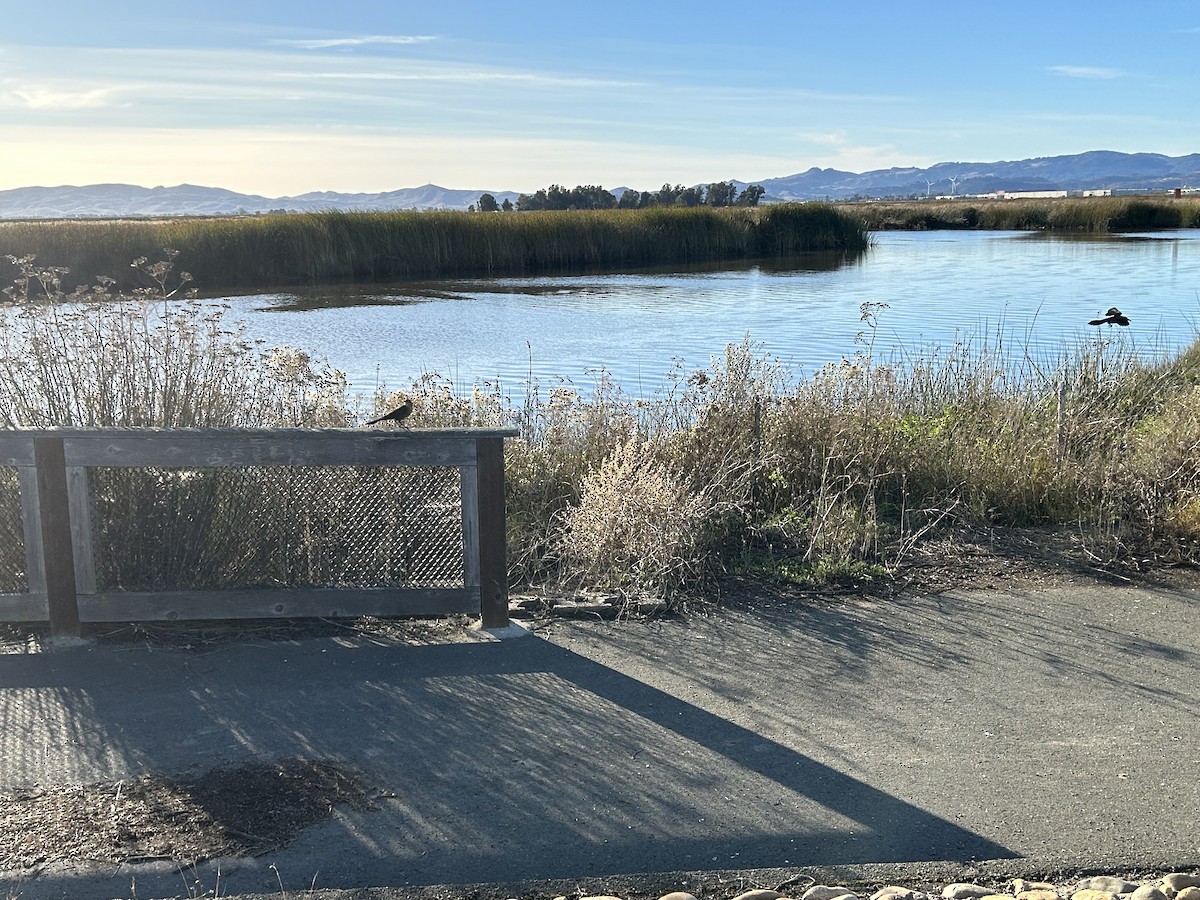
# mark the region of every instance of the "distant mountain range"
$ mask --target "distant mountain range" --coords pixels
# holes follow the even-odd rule
[[[1093,151],[1074,155],[988,163],[943,162],[928,168],[894,168],[857,173],[815,168],[790,176],[737,183],[740,188],[751,183],[763,185],[767,200],[795,200],[900,197],[918,197],[951,193],[951,179],[956,195],[1011,191],[1109,189],[1114,191],[1157,190],[1200,186],[1200,154],[1175,157],[1147,153],[1129,154],[1107,151]],[[188,185],[149,188],[119,184],[83,186],[29,187],[0,191],[0,218],[68,218],[259,214],[279,211],[302,212],[329,210],[466,209],[486,191],[502,203],[506,199],[517,201],[517,191],[447,189],[432,184],[377,193],[312,192],[296,196],[271,198],[217,188]],[[613,193],[619,196],[626,188],[614,188]]]
[[[800,174],[754,182],[763,185],[769,197],[790,200],[902,197],[951,194],[981,194],[999,191],[1021,191],[1109,189],[1116,191],[1165,191],[1184,186],[1200,187],[1200,154],[1175,157],[1147,153],[1129,154],[1107,151],[1092,151],[1081,154],[989,163],[943,162],[928,168],[895,168],[858,173],[814,168]]]
[[[376,193],[313,192],[295,196],[271,198],[218,188],[189,185],[150,188],[121,184],[102,184],[85,186],[29,187],[0,191],[0,218],[158,217],[192,215],[229,215],[340,210],[465,209],[479,199],[484,190],[451,190],[433,185]],[[490,191],[500,203],[506,198],[516,201],[517,192]]]

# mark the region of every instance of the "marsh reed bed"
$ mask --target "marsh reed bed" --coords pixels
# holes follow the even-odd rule
[[[144,286],[128,263],[138,257],[157,258],[166,246],[178,251],[177,267],[192,273],[205,290],[270,288],[300,284],[557,273],[787,256],[805,252],[862,252],[868,239],[858,219],[821,203],[754,208],[746,207],[504,213],[426,212],[335,212],[214,218],[88,221],[64,220],[16,222],[0,225],[0,257],[33,255],[42,263],[114,278],[119,289]],[[65,288],[80,284],[68,275]]]
[[[1076,197],[1041,199],[1021,198],[1000,200],[967,198],[946,201],[926,200],[867,202],[835,205],[838,209],[860,218],[870,231],[974,229],[987,230],[1032,230],[1097,233],[1143,231],[1200,227],[1200,196],[1188,195],[1179,199],[1168,197]]]
[[[1200,342],[1176,356],[1147,358],[1108,330],[1052,359],[1033,359],[1009,345],[968,342],[895,358],[874,347],[873,336],[886,306],[867,305],[857,354],[799,378],[745,338],[704,369],[671,371],[651,398],[631,398],[603,374],[587,388],[532,379],[509,392],[495,385],[457,386],[432,373],[400,387],[414,401],[413,426],[517,426],[522,434],[506,446],[510,575],[516,584],[549,582],[640,596],[700,596],[713,576],[736,569],[810,583],[884,577],[928,538],[999,525],[1068,526],[1099,563],[1197,560],[1200,531]],[[64,296],[49,275],[26,262],[0,329],[0,428],[36,425],[342,427],[356,425],[399,398],[387,389],[370,398],[349,398],[341,375],[300,350],[248,344],[219,308],[174,294],[170,264],[143,267],[158,288],[118,299],[100,287],[104,304]],[[158,536],[157,517],[180,509],[198,524],[192,541],[220,540],[224,530],[203,525],[237,516],[237,502],[204,477],[170,477],[168,490],[145,478],[122,489],[146,494],[121,499],[129,527],[113,550],[130,557],[110,562],[124,582],[153,583],[137,574]],[[304,495],[263,489],[271,521],[305,520]],[[0,573],[20,570],[22,559],[0,559]]]

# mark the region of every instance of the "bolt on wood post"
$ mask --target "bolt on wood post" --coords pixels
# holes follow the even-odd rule
[[[79,637],[80,627],[68,489],[68,481],[63,438],[37,437],[34,441],[34,454],[43,558],[51,637]]]
[[[506,539],[504,453],[502,437],[481,437],[477,439],[477,459],[476,470],[479,528],[479,572],[482,627],[487,628],[503,628],[509,625],[509,605],[507,575],[507,554]]]

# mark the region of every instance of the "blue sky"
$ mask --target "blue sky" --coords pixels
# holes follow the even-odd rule
[[[921,2],[586,0],[261,2],[217,0],[108,3],[5,0],[0,39],[0,187],[118,182],[145,185],[204,184],[275,197],[319,190],[370,192],[434,183],[451,188],[529,191],[552,183],[655,188],[666,182],[755,181],[821,166],[855,171],[949,161],[994,161],[1104,149],[1177,155],[1200,151],[1200,3],[1163,0],[1126,4],[1048,0]]]

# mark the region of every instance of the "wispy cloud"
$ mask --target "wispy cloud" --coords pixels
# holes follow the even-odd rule
[[[354,37],[305,39],[274,39],[269,42],[274,45],[294,47],[300,49],[316,49],[345,48],[369,45],[413,45],[437,40],[437,36],[423,35],[369,35]]]
[[[15,106],[35,110],[75,110],[97,108],[109,105],[112,92],[112,88],[96,88],[84,90],[68,90],[34,86],[25,86],[0,92],[0,106]]]
[[[1048,71],[1056,74],[1074,78],[1100,80],[1114,79],[1124,77],[1127,73],[1120,69],[1104,67],[1062,65],[1048,66]]]
[[[419,82],[447,82],[488,84],[502,82],[540,86],[563,87],[603,87],[634,88],[646,86],[644,82],[610,80],[578,76],[566,76],[534,72],[517,72],[493,70],[475,70],[448,68],[425,68],[419,70],[397,71],[367,71],[279,72],[278,77],[282,78],[340,80]]]

